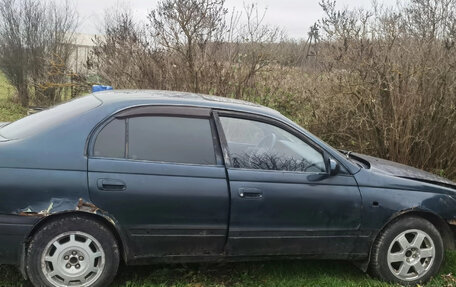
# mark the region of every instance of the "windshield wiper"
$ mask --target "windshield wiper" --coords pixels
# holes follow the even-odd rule
[[[352,151],[341,150],[337,150],[341,153],[344,154],[347,159],[351,158],[350,157],[350,153],[351,155]]]
[[[345,155],[346,159],[350,161],[358,166],[362,168],[365,168],[361,161],[360,163],[357,157],[353,157],[352,154],[354,152],[350,151],[340,150],[338,151]]]

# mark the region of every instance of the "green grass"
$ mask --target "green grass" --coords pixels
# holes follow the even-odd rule
[[[11,94],[13,93],[14,89],[8,82],[8,81],[5,76],[1,71],[0,73],[0,98],[6,98]]]
[[[0,122],[7,122],[14,121],[25,116],[26,114],[26,109],[22,107],[18,104],[14,102],[13,97],[15,93],[15,89],[10,85],[4,75],[0,71]]]
[[[171,265],[133,266],[128,267],[122,266],[112,286],[139,287],[225,287],[231,286],[236,287],[278,287],[333,286],[394,286],[371,278],[348,262],[336,261],[302,261],[292,260],[288,261],[254,262],[246,263]],[[426,285],[438,287],[444,286],[449,287],[456,286],[456,279],[450,274],[456,270],[456,252],[449,252],[446,257],[446,261],[439,275]],[[23,281],[19,273],[15,268],[7,266],[0,266],[0,286],[4,287],[27,286],[27,282]]]

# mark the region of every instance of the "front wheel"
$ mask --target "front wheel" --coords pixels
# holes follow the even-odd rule
[[[33,237],[29,245],[27,254],[26,269],[31,282],[35,286],[63,287],[67,286],[88,287],[108,286],[116,274],[119,263],[119,256],[118,245],[111,232],[102,224],[79,215],[75,215],[51,222],[40,229]]]
[[[389,226],[380,234],[373,247],[370,268],[372,273],[376,276],[386,281],[403,285],[415,285],[426,282],[439,271],[444,257],[444,251],[443,242],[440,234],[433,224],[423,218],[415,217],[406,217],[396,221]]]

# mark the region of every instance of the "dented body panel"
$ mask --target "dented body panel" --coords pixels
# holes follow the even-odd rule
[[[128,264],[164,261],[211,261],[268,256],[288,256],[366,260],[376,236],[394,218],[410,212],[420,212],[430,214],[440,219],[450,230],[456,223],[456,193],[452,182],[421,173],[410,168],[404,179],[403,166],[387,169],[388,162],[379,161],[371,167],[363,168],[349,160],[343,155],[277,112],[260,106],[231,100],[192,94],[151,91],[124,91],[97,93],[95,103],[89,108],[58,122],[52,121],[27,135],[9,138],[0,131],[0,264],[20,264],[29,238],[46,220],[77,212],[81,212],[104,221],[112,228],[123,250],[123,258]],[[323,150],[326,156],[335,160],[344,168],[344,172],[335,176],[308,177],[304,174],[285,172],[246,171],[229,167],[222,158],[213,166],[199,166],[140,161],[118,160],[94,158],[89,154],[96,130],[118,113],[132,108],[150,106],[195,107],[264,116],[294,129]],[[100,190],[98,181],[105,178],[125,182],[125,189],[114,191]],[[239,190],[262,190],[261,198],[245,200],[239,197]]]
[[[89,196],[86,183],[86,172],[80,171],[47,170],[35,169],[0,168],[0,186],[1,194],[0,209],[4,219],[9,219],[13,221],[17,221],[16,225],[21,225],[21,232],[8,234],[6,240],[10,240],[12,236],[16,238],[16,243],[24,242],[26,234],[28,234],[36,223],[45,217],[53,214],[70,210],[76,210],[79,199],[83,198],[88,200]],[[0,244],[0,261],[4,261],[8,259],[16,261],[19,254],[11,254],[12,250],[19,251],[19,247],[11,248],[11,246]],[[0,228],[0,240],[4,236],[3,232],[4,228]],[[22,222],[19,218],[29,217]],[[7,252],[10,256],[2,256]],[[9,222],[3,222],[4,225]]]
[[[410,179],[440,185],[451,189],[455,189],[456,187],[455,183],[447,179],[431,173],[412,167],[394,162],[370,156],[359,154],[353,153],[349,154],[368,162],[369,170],[377,174],[388,175],[392,176],[406,179]]]
[[[388,223],[395,218],[408,213],[421,213],[434,215],[441,219],[442,223],[448,222],[456,218],[456,200],[455,191],[452,189],[420,181],[406,179],[379,172],[374,169],[364,169],[355,175],[357,181],[363,198],[363,214],[362,225],[364,233],[367,235],[365,245],[370,246],[378,234],[385,226]],[[447,244],[451,247],[455,244]]]

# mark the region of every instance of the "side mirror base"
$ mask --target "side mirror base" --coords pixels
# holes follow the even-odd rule
[[[333,159],[329,159],[329,170],[330,168],[329,175],[332,176],[337,175],[340,171],[340,166],[338,162]]]

